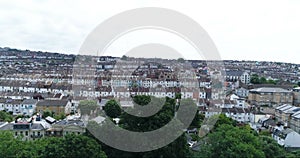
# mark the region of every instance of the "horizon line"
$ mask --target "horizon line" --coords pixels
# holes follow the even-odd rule
[[[33,52],[50,53],[56,53],[66,55],[76,55],[92,56],[96,56],[98,55],[81,54],[69,52],[63,52],[50,51],[44,50],[21,48],[14,48],[7,46],[0,46],[0,49],[15,49],[19,51],[29,51]],[[270,61],[258,60],[236,59],[230,59],[212,60],[198,59],[200,60],[194,59],[186,59],[182,58],[186,61],[231,61],[248,62],[265,62],[276,63],[291,64],[300,65],[300,63],[287,62],[281,61]],[[180,57],[176,59],[169,59],[157,57],[148,58],[142,57],[138,57],[128,56],[126,57],[141,59],[141,58],[148,59],[156,59],[172,60],[176,60],[180,58],[182,57]],[[110,56],[112,57],[120,58],[123,56]],[[110,55],[102,55],[104,56],[108,56]]]

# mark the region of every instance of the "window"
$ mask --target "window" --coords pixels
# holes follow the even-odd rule
[[[19,135],[18,134],[18,132],[15,132],[15,136]]]
[[[28,136],[28,131],[27,132],[26,130],[25,135]]]

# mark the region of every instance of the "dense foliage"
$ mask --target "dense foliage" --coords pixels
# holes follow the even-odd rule
[[[79,102],[79,106],[78,107],[82,115],[88,114],[86,115],[92,114],[90,113],[98,108],[98,106],[97,101],[93,100],[83,100]]]
[[[61,120],[65,118],[66,117],[64,113],[55,114],[54,112],[49,110],[50,109],[45,109],[47,110],[43,111],[43,115],[42,116],[44,119],[49,116],[52,117],[57,120]]]
[[[268,79],[264,78],[266,77],[260,77],[256,74],[255,74],[251,76],[250,82],[254,84],[277,84],[277,81],[276,80]]]
[[[44,138],[39,140],[31,141],[23,141],[20,139],[14,137],[11,132],[7,131],[0,131],[0,158],[11,157],[24,157],[22,158],[29,157],[29,158],[36,157],[52,158],[55,157],[67,158],[82,157],[86,157],[105,158],[106,156],[102,150],[100,145],[96,141],[89,137],[81,135],[68,135],[64,137]]]
[[[122,111],[119,104],[116,100],[109,100],[105,105],[104,110],[107,116],[111,117],[112,118],[116,118],[120,116]]]
[[[175,101],[174,99],[166,98],[164,105],[160,111],[153,115],[148,117],[140,117],[134,116],[124,112],[120,115],[120,121],[119,126],[125,129],[132,131],[136,131],[140,132],[151,131],[160,128],[165,125],[170,121],[171,121],[174,116]],[[108,156],[112,158],[117,157],[115,158],[124,157],[137,157],[141,158],[156,157],[186,157],[190,155],[190,151],[187,143],[186,136],[183,134],[173,142],[166,146],[162,148],[155,150],[147,152],[127,152],[115,149],[108,146],[100,142],[98,142],[102,144],[103,149]],[[137,96],[133,98],[135,102],[140,105],[146,105],[150,102],[151,98],[146,96]],[[158,101],[157,99],[152,101]],[[89,135],[92,137],[94,136]]]
[[[269,136],[264,135],[260,135],[251,129],[248,125],[242,126],[237,126],[236,122],[230,118],[229,118],[222,114],[219,118],[215,125],[215,127],[208,136],[202,139],[203,143],[199,152],[194,152],[194,157],[205,157],[209,158],[220,157],[218,158],[227,157],[265,157],[269,158],[278,157],[296,157],[298,152],[293,153],[285,151],[284,148],[280,147],[275,140],[274,140]]]
[[[191,150],[187,142],[187,134],[184,133],[173,142],[162,148],[156,150],[145,152],[127,152],[116,149],[106,145],[94,137],[88,130],[85,135],[68,135],[65,137],[57,137],[45,138],[33,141],[21,141],[21,139],[15,139],[11,132],[0,131],[0,157],[105,157],[114,158],[125,157],[129,158],[134,157],[144,158],[153,157],[205,157],[209,158],[220,157],[264,157],[268,158],[279,157],[290,157],[295,158],[300,156],[300,151],[289,152],[280,146],[272,139],[268,133],[264,133],[258,134],[247,125],[240,125],[235,121],[222,114],[213,116],[217,120],[213,127],[210,131],[207,136],[201,138],[196,134],[191,134],[192,140],[197,140],[200,145],[197,150]],[[162,127],[172,120],[175,115],[176,103],[175,99],[167,98],[162,107],[163,108],[153,115],[148,117],[139,117],[131,115],[121,110],[117,101],[111,99],[105,106],[105,112],[112,118],[116,117],[120,118],[119,126],[128,130],[142,132],[154,130]],[[189,128],[200,128],[204,118],[204,114],[196,114]],[[86,101],[80,103],[81,108],[87,113],[92,109],[96,109],[96,103],[92,101]],[[144,96],[140,96],[133,99],[141,105],[148,106],[149,98]],[[8,118],[7,113],[1,112],[0,118]],[[91,124],[93,127],[97,124]]]
[[[0,111],[0,121],[6,122],[10,122],[13,121],[13,116],[11,114],[4,111]]]
[[[138,95],[133,97],[133,101],[137,104],[142,106],[147,105],[150,103],[151,99],[151,97],[150,96],[142,95]]]

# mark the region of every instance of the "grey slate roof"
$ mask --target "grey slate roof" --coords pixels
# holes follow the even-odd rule
[[[42,125],[41,123],[34,123],[31,125],[31,129],[34,130],[41,130],[45,129]]]
[[[290,109],[291,105],[287,104],[283,104],[283,105],[277,107],[274,109],[281,110],[283,108],[289,107]]]
[[[45,129],[41,123],[32,123],[31,126],[31,130],[44,130]],[[9,123],[5,125],[0,128],[0,130],[13,130],[14,123]]]
[[[37,104],[37,106],[66,106],[68,102],[67,100],[40,100]]]
[[[276,92],[285,93],[290,93],[290,91],[280,88],[265,87],[260,87],[262,88],[258,88],[250,90],[250,92],[266,93],[272,93]]]
[[[0,122],[0,127],[5,126],[3,125],[7,122]]]
[[[289,104],[284,104],[284,105],[277,107],[276,110],[284,111],[289,109],[293,108],[293,106]]]
[[[236,76],[240,77],[244,72],[242,71],[238,71],[230,70],[225,72],[226,76]]]
[[[0,128],[0,130],[13,130],[13,123],[9,123],[5,125]]]
[[[54,123],[54,124],[66,126],[69,125],[84,126],[85,126],[84,122],[81,120],[69,120],[63,119],[65,120],[62,120],[58,122]]]
[[[295,113],[291,116],[298,119],[300,119],[300,111],[299,111]]]
[[[36,104],[37,102],[37,100],[33,99],[27,99],[23,101],[22,104]]]
[[[300,146],[300,136],[297,132],[293,131],[290,131],[284,141],[284,146],[286,147],[295,148],[299,148]]]

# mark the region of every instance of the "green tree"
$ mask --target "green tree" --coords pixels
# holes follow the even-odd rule
[[[27,158],[38,157],[50,158],[55,157],[69,158],[80,157],[85,157],[106,158],[107,156],[103,151],[100,144],[99,144],[93,139],[89,137],[81,135],[68,135],[65,137],[57,137],[45,138],[33,141],[22,141],[21,139],[15,138],[11,132],[7,131],[0,131],[0,158],[13,157]]]
[[[259,134],[259,135],[264,136],[271,136],[271,133],[267,130],[262,130],[264,131],[260,131]]]
[[[0,157],[16,157],[16,156],[18,153],[20,148],[19,144],[20,142],[16,140],[13,136],[11,132],[5,131],[0,131]]]
[[[175,95],[175,99],[181,99],[181,95],[182,97],[181,93],[176,93]]]
[[[66,157],[74,158],[75,157],[87,157],[85,156],[96,158],[100,158],[98,157],[104,158],[106,157],[105,153],[102,150],[100,145],[94,140],[88,137],[81,135],[75,135],[71,134],[64,137],[62,141],[63,141],[63,148],[66,153]]]
[[[121,57],[121,60],[127,60],[128,58],[128,56],[124,55]]]
[[[258,137],[254,136],[249,130],[243,129],[226,124],[222,124],[213,132],[209,134],[205,145],[202,146],[201,151],[196,154],[197,156],[208,157],[213,157],[211,158],[217,157],[221,158],[234,157],[265,157],[265,155],[263,151],[262,150],[262,145],[259,140]]]
[[[260,79],[258,75],[256,74],[255,74],[251,76],[250,81],[251,83],[256,84],[260,84]]]
[[[192,129],[192,127],[199,128],[200,128],[201,124],[201,114],[199,114],[199,110],[197,110],[197,112],[190,126]]]
[[[133,101],[137,104],[143,106],[149,104],[151,101],[151,97],[146,95],[138,95],[133,97]]]
[[[219,118],[216,119],[218,119],[215,125],[215,128],[217,128],[222,125],[227,124],[227,125],[236,126],[237,122],[231,118],[227,117],[225,114],[221,114],[218,116],[219,115],[214,115]]]
[[[184,63],[185,60],[182,58],[178,58],[177,61],[181,63]]]
[[[276,141],[269,135],[259,135],[251,129],[249,125],[243,126],[236,126],[236,122],[228,118],[224,115],[220,115],[219,120],[215,123],[215,128],[212,132],[208,134],[208,136],[202,139],[203,143],[199,152],[192,153],[194,157],[265,157],[269,158],[278,157],[299,157],[296,152],[288,152],[278,145]]]
[[[93,100],[84,100],[80,101],[80,102],[78,107],[82,115],[88,114],[86,115],[88,115],[92,112],[90,111],[95,111],[99,106],[98,107],[97,101]]]
[[[255,74],[251,76],[250,82],[254,84],[277,84],[277,81],[276,80],[268,79],[268,80],[264,77],[260,77],[256,74]]]
[[[175,101],[174,99],[166,98],[165,102],[162,108],[155,114],[151,116],[147,117],[139,117],[126,113],[122,113],[120,123],[120,125],[124,128],[128,130],[137,131],[141,132],[154,130],[160,128],[166,124],[173,118],[174,114]],[[148,104],[148,99],[139,99],[144,101],[146,102],[138,102],[142,105],[146,105],[147,102]],[[146,97],[144,96],[139,96],[142,97]],[[155,100],[154,97],[153,100]]]
[[[54,116],[54,113],[48,109],[47,108],[44,112],[43,110],[43,113],[42,117],[45,118],[49,116],[52,117]]]
[[[88,156],[89,157],[93,157],[98,158],[96,157],[101,157],[105,158],[106,156],[104,152],[102,150],[100,145],[93,139],[89,137],[81,135],[79,135],[71,134],[64,137],[55,138],[48,138],[40,140],[39,144],[45,146],[45,150],[41,153],[41,157],[49,158],[54,157],[63,157],[67,158],[80,157],[84,157]]]
[[[0,111],[0,121],[10,122],[13,121],[13,116],[10,114],[4,111]]]
[[[160,128],[170,122],[174,116],[175,99],[166,98],[165,102],[162,102],[163,106],[157,113],[151,116],[147,117],[137,117],[124,112],[121,114],[120,119],[119,126],[125,129],[132,131],[142,132],[151,131]],[[103,144],[103,149],[108,156],[108,157],[112,158],[117,157],[115,158],[122,157],[139,157],[143,158],[154,157],[188,157],[190,153],[186,138],[184,134],[175,140],[175,141],[164,147],[159,149],[147,152],[126,152],[115,149],[112,148]],[[146,105],[149,100],[143,96],[138,97],[138,102],[142,105]],[[151,99],[156,100],[151,97]],[[169,134],[173,134],[172,132]]]
[[[297,151],[292,151],[285,154],[285,157],[290,158],[299,158],[300,156],[300,150],[295,150]]]
[[[57,120],[61,120],[66,118],[66,115],[63,113],[58,113],[60,114],[56,114],[52,117]]]
[[[278,83],[274,80],[270,79],[268,81],[267,79],[267,84],[274,84],[274,85]]]
[[[267,82],[266,78],[265,77],[261,77],[260,80],[261,85],[262,84],[266,84]]]
[[[36,141],[38,142],[37,145],[44,146],[44,149],[42,153],[41,151],[41,157],[49,158],[52,157],[66,157],[66,151],[64,151],[64,142],[62,141],[63,139],[59,137],[52,137],[48,138]]]
[[[104,108],[104,112],[105,110],[106,115],[112,118],[116,118],[120,116],[122,111],[119,104],[116,100],[110,100],[105,104]]]
[[[262,143],[262,150],[265,154],[266,158],[283,157],[285,157],[287,153],[286,153],[284,149],[278,145],[278,144],[272,137],[268,136],[260,136],[259,138]]]

